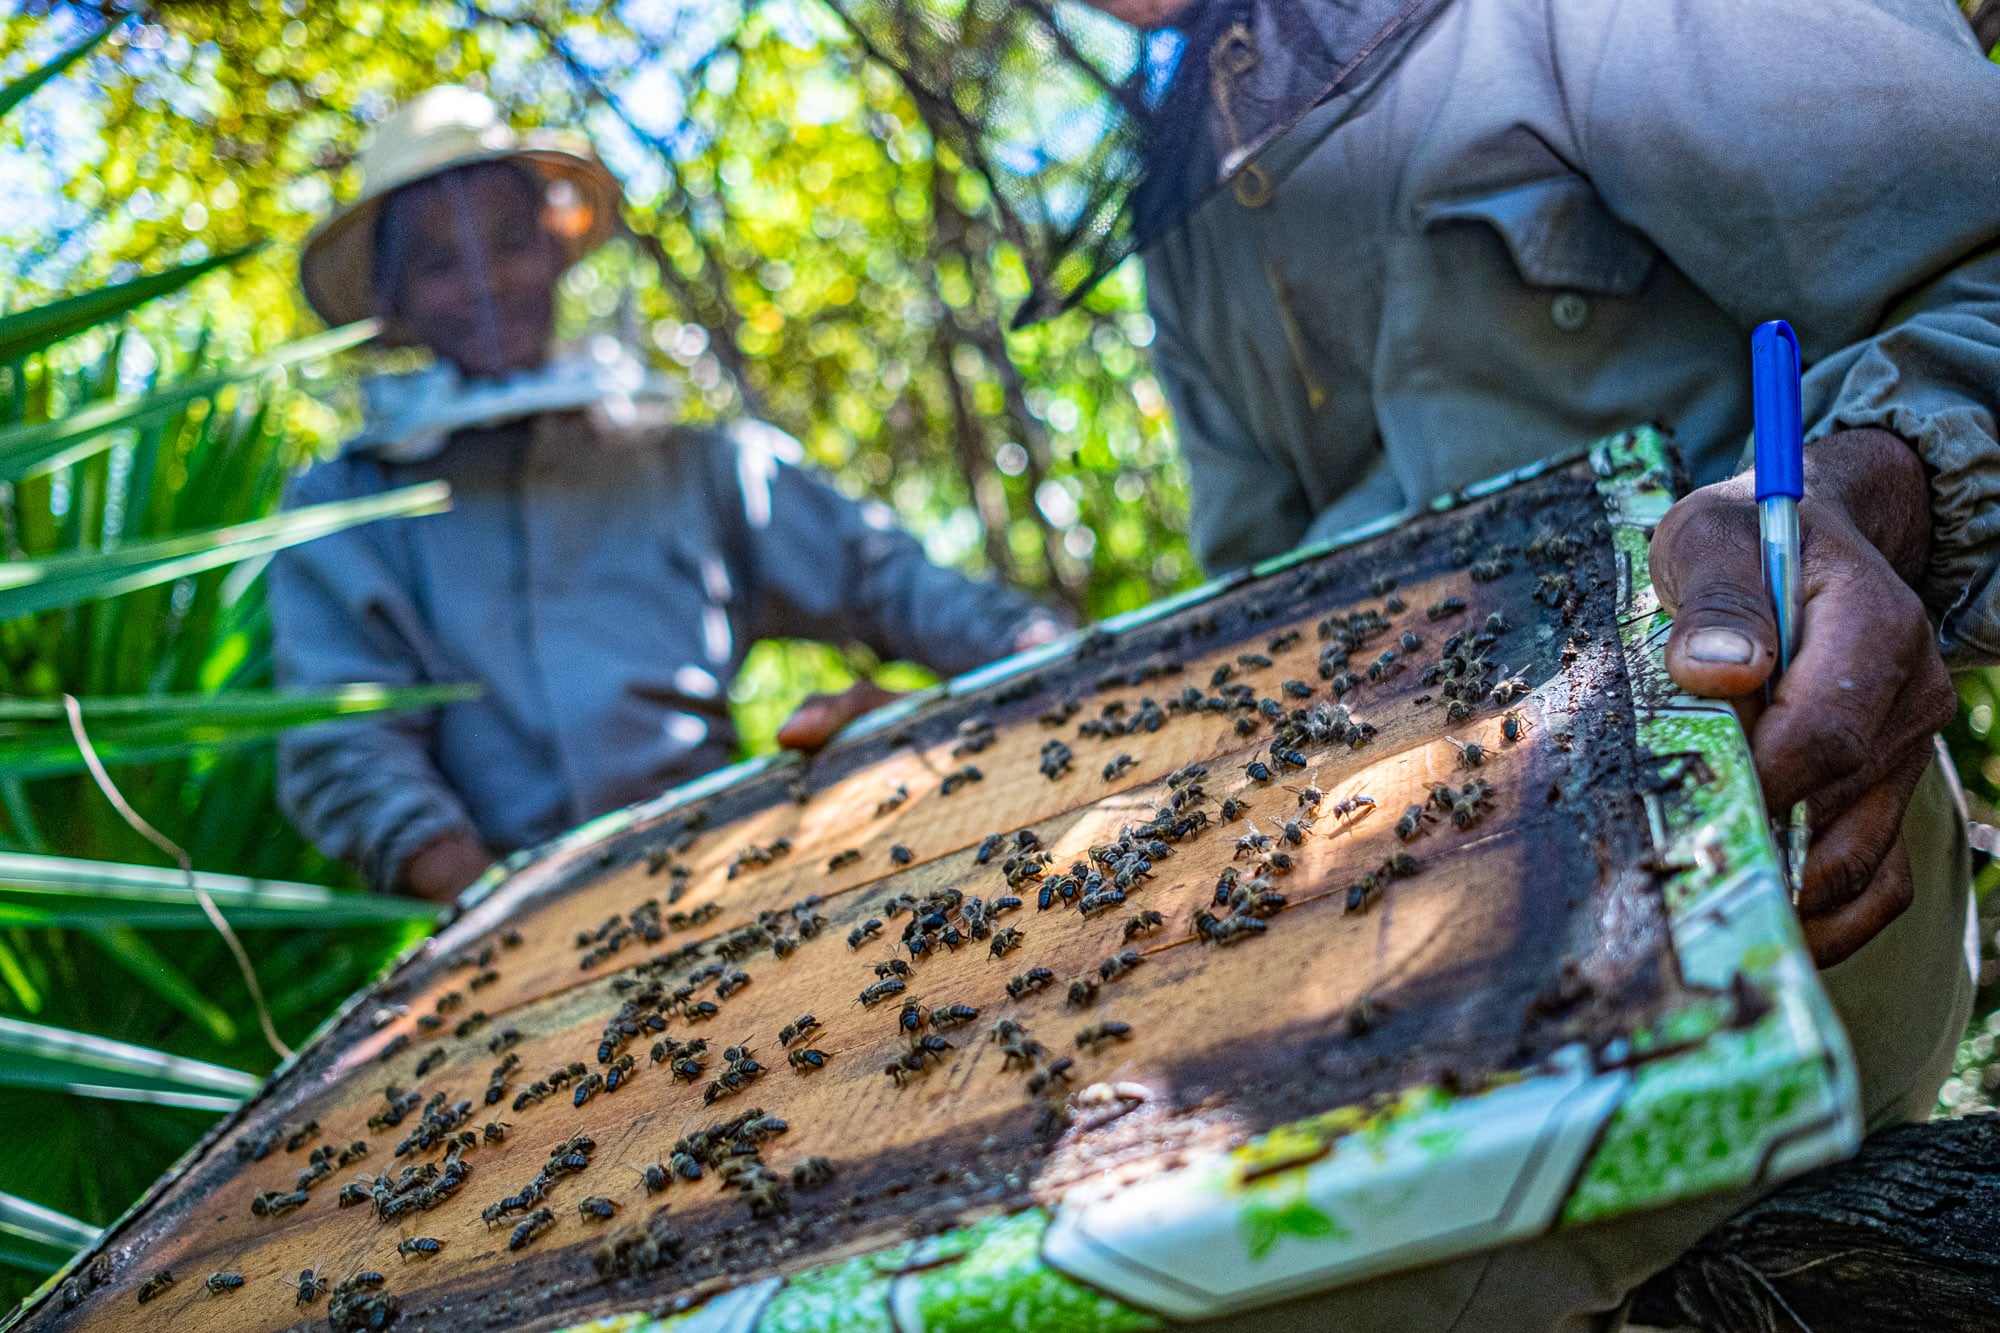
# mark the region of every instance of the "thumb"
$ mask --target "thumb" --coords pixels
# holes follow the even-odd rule
[[[812,750],[824,745],[842,721],[836,716],[835,701],[831,696],[815,695],[804,701],[779,728],[775,738],[781,748],[797,750]]]
[[[1701,697],[1736,699],[1759,691],[1776,665],[1777,634],[1773,609],[1763,579],[1755,515],[1752,506],[1707,499],[1699,492],[1676,505],[1661,523],[1652,543],[1652,572],[1663,605],[1674,617],[1666,654],[1667,672],[1682,689]]]

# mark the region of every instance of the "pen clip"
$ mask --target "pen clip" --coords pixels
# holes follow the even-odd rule
[[[1751,337],[1755,480],[1756,498],[1761,501],[1781,495],[1798,501],[1803,495],[1803,419],[1801,393],[1801,360],[1797,337],[1787,322],[1774,319],[1755,328]]]

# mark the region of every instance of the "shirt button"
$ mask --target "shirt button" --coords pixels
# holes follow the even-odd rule
[[[1552,300],[1550,310],[1552,321],[1558,330],[1568,333],[1574,333],[1583,329],[1589,317],[1589,304],[1585,297],[1575,292],[1566,291],[1556,295]]]

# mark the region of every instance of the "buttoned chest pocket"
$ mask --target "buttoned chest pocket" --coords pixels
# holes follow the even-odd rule
[[[1613,217],[1582,176],[1561,175],[1486,194],[1433,203],[1419,209],[1415,228],[1393,239],[1387,255],[1384,310],[1377,364],[1378,413],[1388,436],[1407,430],[1449,443],[1449,465],[1428,482],[1441,491],[1573,445],[1636,409],[1628,359],[1661,256],[1650,240]]]

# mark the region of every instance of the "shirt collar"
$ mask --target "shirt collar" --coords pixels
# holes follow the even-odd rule
[[[592,340],[583,349],[553,358],[540,368],[494,379],[466,379],[453,364],[442,362],[417,372],[369,377],[361,383],[365,420],[361,431],[343,445],[343,453],[367,452],[391,463],[412,463],[435,457],[456,430],[495,424],[538,413],[602,406],[613,419],[636,415],[637,403],[671,404],[677,397],[676,386],[665,375],[648,369],[630,348],[605,335]]]

